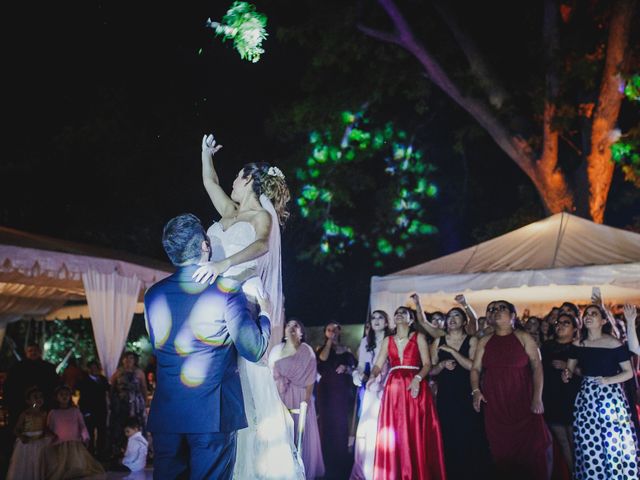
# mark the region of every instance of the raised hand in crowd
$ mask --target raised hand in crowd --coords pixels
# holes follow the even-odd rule
[[[629,350],[637,355],[640,355],[640,345],[636,328],[636,320],[638,316],[638,310],[635,305],[629,304],[625,304],[623,311],[626,322],[626,329],[628,346]]]
[[[419,297],[417,293],[409,295],[415,306],[416,312],[416,317],[418,322],[427,332],[430,336],[434,338],[438,338],[443,336],[447,333],[445,331],[427,320]]]

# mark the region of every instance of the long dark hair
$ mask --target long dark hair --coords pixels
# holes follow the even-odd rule
[[[605,321],[605,323],[602,327],[602,334],[612,334],[613,328],[606,311],[599,305],[595,304],[591,304],[587,305],[583,311],[581,322],[582,322],[582,326],[580,330],[580,343],[583,344],[588,337],[588,330],[585,325],[584,318],[588,309],[593,308],[597,309],[601,316]]]
[[[375,333],[370,325],[370,327],[366,337],[367,341],[366,351],[371,352],[375,350],[377,346]],[[384,337],[390,336],[392,332],[389,326],[389,319],[388,314],[384,311],[380,310],[376,310],[371,313],[370,317],[366,323],[371,323],[371,318],[373,314],[377,313],[383,316],[387,324],[384,329]]]

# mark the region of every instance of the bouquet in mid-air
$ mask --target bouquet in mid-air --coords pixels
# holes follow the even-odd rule
[[[208,19],[206,25],[215,31],[216,36],[222,36],[224,41],[229,40],[233,40],[234,46],[242,58],[255,63],[259,61],[260,57],[264,52],[262,46],[262,42],[267,36],[266,28],[267,18],[264,14],[257,12],[254,5],[243,1],[235,1],[231,6],[220,23]]]

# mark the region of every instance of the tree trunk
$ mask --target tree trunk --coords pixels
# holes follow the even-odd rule
[[[636,4],[636,0],[619,0],[613,5],[610,23],[605,62],[598,100],[593,120],[591,136],[591,149],[587,159],[587,175],[589,182],[589,213],[592,219],[599,224],[603,222],[605,209],[614,169],[614,164],[611,158],[611,131],[615,128],[623,98],[621,73],[624,69],[625,52],[628,42],[630,28]]]
[[[393,0],[377,0],[394,24],[394,32],[383,32],[360,25],[360,30],[372,37],[385,42],[397,44],[411,53],[422,65],[428,78],[456,103],[466,111],[483,127],[496,143],[530,178],[538,192],[546,212],[550,214],[565,211],[591,217],[595,222],[602,223],[614,169],[610,149],[610,131],[615,128],[623,96],[619,87],[631,22],[634,13],[636,0],[617,0],[612,7],[606,57],[597,106],[592,121],[590,152],[576,175],[575,181],[570,182],[558,163],[558,132],[552,128],[555,111],[554,102],[558,87],[557,77],[553,64],[553,56],[557,48],[557,4],[552,1],[545,2],[545,20],[543,31],[547,53],[546,100],[543,123],[543,146],[540,154],[534,153],[526,140],[508,129],[481,100],[465,96],[452,79],[431,54],[415,37],[408,23]],[[476,56],[480,53],[451,18],[444,18],[467,56]],[[473,73],[478,74],[480,85],[499,85],[488,70],[482,59],[469,58]],[[451,14],[441,4],[439,10],[445,17]]]
[[[562,212],[577,213],[577,209],[576,200],[573,193],[569,187],[565,175],[560,171],[556,171],[549,173],[541,173],[533,182],[536,189],[539,195],[545,211],[548,215]]]

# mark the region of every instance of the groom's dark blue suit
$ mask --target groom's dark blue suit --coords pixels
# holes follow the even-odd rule
[[[152,401],[147,429],[153,433],[154,455],[154,478],[165,480],[182,477],[188,470],[190,479],[231,479],[235,457],[235,440],[236,430],[247,427],[237,362],[238,353],[250,361],[258,361],[266,351],[270,335],[270,323],[266,316],[260,315],[257,322],[243,293],[233,281],[219,278],[213,285],[202,285],[193,281],[191,277],[197,266],[180,267],[176,273],[152,286],[145,295],[145,313],[150,340],[157,359],[157,387]]]

